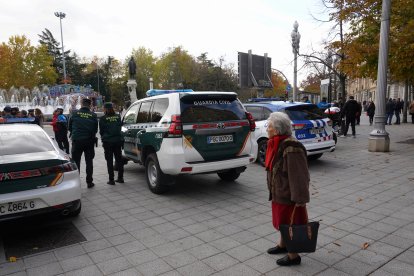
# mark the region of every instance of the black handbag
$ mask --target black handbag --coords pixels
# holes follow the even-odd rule
[[[296,208],[295,206],[292,213],[290,221],[290,225],[280,225],[279,228],[283,241],[285,244],[289,253],[306,253],[315,252],[317,243],[317,238],[319,226],[319,222],[308,222],[308,215],[306,209],[306,219],[307,223],[303,225],[293,225],[293,221]]]

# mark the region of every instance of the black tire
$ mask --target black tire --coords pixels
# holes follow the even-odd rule
[[[315,160],[316,160],[320,158],[321,156],[322,158],[323,153],[321,153],[317,154],[308,156],[308,160],[312,160],[310,161]]]
[[[165,193],[168,189],[166,185],[170,183],[172,178],[167,175],[166,175],[161,171],[157,157],[155,153],[152,153],[147,156],[145,163],[145,170],[146,178],[148,186],[152,193],[159,194]]]
[[[224,181],[231,182],[237,179],[240,175],[241,174],[234,169],[232,169],[224,172],[221,172],[217,173],[220,178]]]
[[[264,167],[265,165],[266,152],[267,148],[267,144],[268,140],[266,139],[262,139],[264,140],[259,141],[258,145],[257,162]]]
[[[70,212],[68,216],[71,217],[76,217],[80,214],[82,207],[81,203],[79,203],[79,205],[78,209],[77,209],[74,211]]]

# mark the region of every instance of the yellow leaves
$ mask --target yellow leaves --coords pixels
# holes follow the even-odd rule
[[[367,242],[366,242],[362,245],[362,249],[364,249],[364,250],[368,248],[369,247],[369,243]]]
[[[17,258],[12,256],[12,257],[9,258],[9,262],[16,262],[17,260]]]

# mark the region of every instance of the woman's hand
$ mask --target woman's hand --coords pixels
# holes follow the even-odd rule
[[[294,205],[297,207],[306,207],[306,203],[301,204],[297,203]]]

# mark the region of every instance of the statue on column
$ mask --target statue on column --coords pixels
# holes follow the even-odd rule
[[[129,79],[135,79],[136,75],[136,64],[133,57],[131,57],[128,63],[129,75]]]

